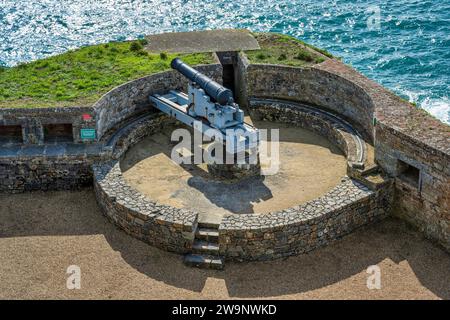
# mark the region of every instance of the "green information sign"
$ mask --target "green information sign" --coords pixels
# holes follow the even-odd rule
[[[81,139],[91,140],[95,140],[96,136],[96,130],[94,129],[81,129],[80,133],[81,137]]]

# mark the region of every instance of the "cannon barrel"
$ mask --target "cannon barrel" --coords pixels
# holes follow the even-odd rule
[[[219,104],[224,105],[228,103],[233,101],[233,95],[232,91],[224,87],[208,77],[196,70],[191,67],[178,58],[176,58],[171,61],[171,67],[178,71],[191,81],[197,84],[209,95]]]

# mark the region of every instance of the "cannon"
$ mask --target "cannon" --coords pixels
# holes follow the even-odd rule
[[[171,61],[171,68],[178,71],[192,82],[197,84],[199,86],[210,96],[217,102],[221,105],[225,105],[229,103],[233,103],[233,95],[232,91],[224,87],[183,62],[180,58],[176,58]]]
[[[233,92],[188,65],[178,58],[171,60],[171,67],[179,72],[189,80],[188,89],[188,94],[175,90],[171,90],[167,93],[162,95],[154,94],[149,98],[156,108],[172,117],[195,129],[200,131],[209,138],[213,138],[224,144],[228,153],[235,154],[242,151],[253,150],[259,145],[259,134],[256,128],[244,122],[244,113],[233,99]],[[214,129],[220,133],[210,134],[215,131],[209,129]]]

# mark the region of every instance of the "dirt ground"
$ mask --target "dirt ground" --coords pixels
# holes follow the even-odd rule
[[[0,195],[0,299],[73,299],[190,299],[265,298],[300,299],[450,299],[450,256],[400,221],[392,218],[360,230],[324,248],[316,250],[308,254],[270,262],[238,263],[226,263],[225,271],[214,271],[194,269],[183,265],[181,256],[161,251],[132,238],[109,223],[97,207],[93,190],[87,189],[77,192],[40,192],[16,195]],[[67,269],[71,264],[81,267],[81,290],[66,289]],[[381,290],[369,290],[366,285],[368,275],[366,271],[369,265],[378,265],[381,269]]]
[[[207,172],[206,165],[194,166],[181,166],[172,161],[170,157],[172,149],[176,143],[171,143],[170,138],[172,131],[177,127],[169,126],[157,134],[147,137],[130,149],[121,162],[124,179],[137,190],[158,202],[176,207],[193,209],[201,214],[201,220],[211,220],[227,214],[266,213],[292,207],[319,197],[337,185],[346,174],[346,159],[340,150],[323,137],[305,129],[278,123],[253,122],[259,128],[280,130],[279,155],[279,170],[276,174],[250,178],[233,182],[214,179]],[[263,160],[261,166],[267,167],[270,165]]]

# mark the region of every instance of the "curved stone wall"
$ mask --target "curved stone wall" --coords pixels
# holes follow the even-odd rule
[[[221,255],[228,259],[237,260],[258,260],[273,259],[308,251],[325,244],[361,226],[384,217],[388,214],[392,196],[389,182],[375,191],[346,176],[338,186],[322,197],[299,206],[268,214],[251,214],[231,215],[224,218],[219,226],[219,246]],[[114,161],[94,164],[94,186],[99,204],[111,221],[133,236],[159,248],[185,254],[191,250],[197,225],[198,213],[159,204],[139,193],[124,181],[118,159],[133,145],[148,135],[156,132],[169,121],[174,121],[159,113],[153,113],[131,121],[109,138],[108,142]],[[330,140],[338,144],[347,155],[351,168],[358,158],[360,163],[365,155],[356,142],[359,138],[350,126],[336,117],[323,111],[307,106],[284,101],[264,100],[255,100],[251,102],[251,110],[258,113],[263,119],[270,121],[282,121],[306,127],[326,136]]]
[[[331,59],[307,69],[273,65],[251,65],[241,53],[238,66],[242,74],[240,78],[242,83],[241,101],[245,101],[249,98],[279,98],[312,103],[320,107],[325,108],[343,116],[367,138],[374,143],[376,161],[386,173],[395,178],[395,192],[396,198],[393,214],[405,219],[418,228],[429,238],[450,250],[450,127],[418,108],[410,104],[380,85],[362,75],[352,68],[335,59]],[[411,178],[406,171],[413,173]]]
[[[248,99],[255,98],[262,98],[292,100],[321,107],[340,115],[351,122],[369,141],[373,141],[373,125],[374,107],[371,98],[363,89],[353,82],[331,72],[313,67],[309,68],[302,68],[276,65],[256,64],[247,64],[244,59],[240,65],[241,71],[246,75],[243,77],[246,84],[246,90],[245,94]]]
[[[258,99],[254,98],[249,100],[249,112],[253,115],[263,120],[287,123],[307,129],[316,133],[328,139],[329,141],[338,146],[347,157],[348,171],[350,172],[354,169],[363,169],[367,156],[365,143],[358,133],[353,129],[351,125],[334,115],[319,109],[299,103],[288,101],[269,99]]]
[[[395,178],[395,206],[392,213],[408,221],[419,229],[429,238],[437,242],[445,248],[450,251],[450,126],[441,122],[424,111],[408,103],[377,83],[365,77],[350,67],[336,61],[327,61],[317,67],[353,82],[363,89],[370,97],[373,103],[375,114],[374,140],[376,162],[390,175]]]
[[[222,221],[219,228],[219,247],[222,255],[231,260],[269,260],[307,252],[314,249],[325,245],[332,241],[337,239],[359,227],[381,219],[388,215],[392,200],[392,194],[389,186],[377,191],[373,191],[352,179],[344,178],[342,183],[322,197],[299,206],[268,214],[233,215],[225,217]]]
[[[390,181],[385,182],[372,190],[358,181],[345,177],[340,184],[323,196],[308,203],[284,210],[267,214],[231,215],[224,218],[219,226],[219,246],[221,254],[228,259],[235,260],[268,260],[306,252],[318,247],[325,245],[361,226],[382,219],[388,215],[392,204],[392,185]],[[251,113],[264,120],[288,123],[309,129],[323,136],[340,147],[347,157],[348,165],[348,173],[351,177],[354,171],[362,169],[366,155],[364,147],[365,143],[348,123],[337,117],[322,110],[290,101],[259,99],[249,99],[249,109]]]

